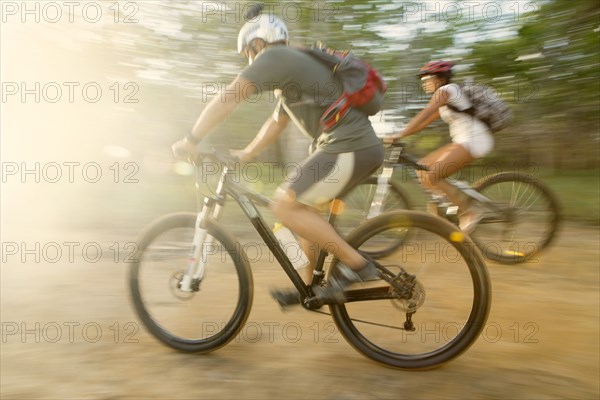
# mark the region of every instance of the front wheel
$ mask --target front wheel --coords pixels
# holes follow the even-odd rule
[[[206,245],[203,257],[207,260],[204,276],[194,292],[185,292],[179,289],[179,283],[184,273],[193,239],[196,213],[176,213],[158,219],[145,230],[138,241],[137,257],[130,265],[130,290],[136,312],[148,330],[158,339],[170,347],[187,352],[210,352],[223,346],[233,339],[243,326],[251,309],[253,294],[253,281],[248,261],[234,239],[212,220],[208,220],[208,233],[214,239],[210,245]]]
[[[490,212],[486,211],[472,236],[486,258],[502,263],[513,264],[527,261],[547,247],[555,237],[560,218],[558,201],[549,189],[533,176],[514,172],[503,172],[485,177],[474,184],[473,188],[491,201],[490,206],[494,207],[496,211]]]
[[[360,250],[377,246],[395,231],[411,230],[411,240],[405,242],[391,254],[376,260],[379,264],[391,272],[395,283],[406,291],[398,290],[382,279],[349,291],[348,303],[330,306],[335,323],[348,342],[356,349],[368,357],[384,364],[402,369],[429,369],[450,361],[464,352],[475,342],[484,327],[489,311],[491,299],[491,286],[486,267],[480,252],[474,243],[454,225],[444,220],[421,212],[409,211],[397,211],[383,214],[367,222],[350,234],[347,240],[354,247]]]

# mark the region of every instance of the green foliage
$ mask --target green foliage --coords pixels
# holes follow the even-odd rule
[[[598,52],[599,44],[598,19],[600,15],[600,3],[596,1],[580,1],[568,2],[555,0],[542,5],[536,14],[528,18],[526,23],[519,29],[517,38],[497,43],[488,41],[479,43],[474,49],[470,58],[476,61],[473,68],[488,79],[509,75],[514,77],[512,81],[536,84],[543,92],[534,99],[544,113],[549,114],[571,110],[567,117],[574,123],[581,122],[581,112],[597,111],[600,79],[599,68],[600,57]],[[586,116],[597,121],[598,116],[595,112]],[[515,102],[524,101],[520,97]]]
[[[350,49],[370,62],[380,70],[388,83],[385,118],[393,122],[407,122],[428,100],[415,76],[419,66],[432,59],[451,59],[458,64],[456,80],[472,77],[493,86],[512,106],[515,116],[512,126],[500,134],[493,157],[534,161],[558,168],[598,167],[599,163],[600,125],[600,3],[596,0],[541,0],[525,3],[511,1],[501,18],[466,18],[467,1],[452,3],[463,7],[463,18],[453,18],[443,10],[445,2],[389,0],[358,1],[350,0],[306,2],[265,1],[266,9],[272,9],[287,21],[293,45],[309,44],[321,39],[333,48]],[[161,80],[148,78],[146,93],[158,93],[156,103],[167,104],[158,115],[168,115],[178,128],[173,130],[172,139],[180,137],[182,130],[187,130],[213,95],[206,84],[222,85],[233,79],[245,66],[245,60],[236,53],[236,36],[244,22],[240,12],[253,1],[217,2],[230,13],[206,12],[205,2],[190,1],[168,3],[140,2],[144,11],[167,24],[180,27],[176,34],[156,28],[145,19],[124,31],[114,24],[105,31],[107,42],[113,43],[123,63],[137,65],[139,70],[159,71]],[[222,139],[232,147],[241,147],[254,136],[273,106],[266,95],[257,102],[240,107],[227,123],[215,132],[216,141]],[[447,134],[446,126],[438,125],[422,135],[424,142],[431,143],[430,134]],[[422,7],[420,14],[415,12],[415,7]],[[565,147],[572,152],[565,157]]]

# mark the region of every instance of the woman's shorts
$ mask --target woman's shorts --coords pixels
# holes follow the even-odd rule
[[[459,134],[452,137],[453,142],[461,145],[475,158],[480,158],[488,154],[494,148],[494,139],[493,134],[486,130],[487,131],[482,130],[476,133]]]
[[[341,197],[351,190],[354,186],[374,173],[383,164],[384,154],[383,146],[374,146],[369,148],[347,153],[332,154],[317,150],[300,164],[294,167],[287,166],[286,170],[291,173],[286,177],[286,181],[278,188],[278,192],[290,195],[298,202],[313,207],[325,204],[336,198]]]

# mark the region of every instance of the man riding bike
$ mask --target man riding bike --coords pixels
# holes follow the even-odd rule
[[[323,113],[343,92],[342,85],[334,76],[332,71],[302,50],[288,46],[288,30],[284,22],[274,15],[262,14],[243,25],[238,37],[238,51],[248,59],[249,64],[227,87],[225,97],[216,97],[203,109],[190,134],[173,145],[174,154],[182,158],[193,154],[199,141],[225,119],[241,102],[262,91],[277,91],[280,95],[275,111],[265,122],[255,138],[242,150],[231,152],[242,161],[249,161],[278,138],[291,119],[313,139],[312,152],[301,164],[296,176],[290,177],[277,189],[271,209],[281,222],[303,239],[302,244],[310,262],[303,280],[310,284],[318,250],[322,249],[332,254],[340,261],[329,275],[327,288],[314,288],[315,294],[328,302],[344,302],[344,290],[349,284],[380,278],[376,267],[342,239],[328,222],[322,218],[316,208],[347,192],[355,185],[378,169],[384,158],[383,146],[375,134],[367,115],[353,108],[332,130],[321,132],[320,119]],[[299,303],[299,294],[295,289],[274,291],[273,295],[281,305]]]

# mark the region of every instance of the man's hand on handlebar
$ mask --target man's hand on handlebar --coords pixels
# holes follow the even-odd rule
[[[235,157],[238,161],[244,163],[249,161],[253,158],[252,157],[246,150],[230,150],[230,154]]]
[[[187,161],[195,158],[196,153],[197,149],[197,144],[192,142],[186,138],[184,138],[172,144],[172,149],[174,156],[178,159]]]

